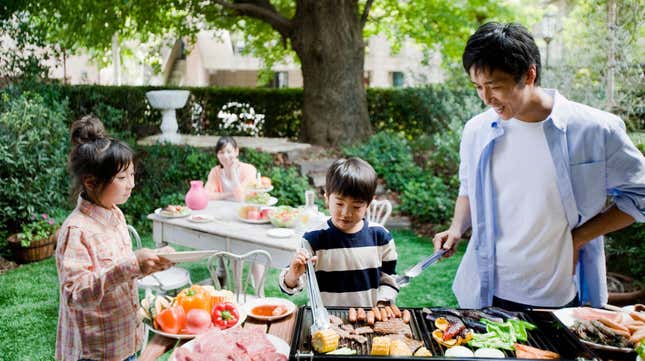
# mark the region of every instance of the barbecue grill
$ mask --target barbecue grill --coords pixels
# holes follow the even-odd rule
[[[588,347],[580,342],[551,312],[529,311],[520,314],[520,318],[532,323],[538,327],[534,330],[530,330],[527,344],[534,347],[559,353],[562,360],[600,360]],[[365,334],[368,340],[365,344],[361,344],[353,340],[343,339],[339,342],[339,347],[349,347],[357,351],[357,355],[336,355],[318,354],[313,351],[311,340],[310,327],[313,321],[311,309],[308,305],[300,308],[292,338],[289,361],[308,360],[338,360],[342,359],[353,360],[395,359],[428,360],[428,357],[400,356],[373,356],[369,355],[374,334]],[[435,328],[434,323],[426,319],[421,308],[408,308],[411,314],[410,327],[414,339],[422,341],[425,347],[433,353],[433,360],[459,360],[460,358],[444,357],[445,347],[440,345],[432,338],[431,333]],[[328,307],[327,309],[330,315],[335,315],[348,323],[348,307]],[[502,350],[506,355],[506,360],[517,360],[512,352]],[[475,360],[472,358],[461,358],[466,360]]]

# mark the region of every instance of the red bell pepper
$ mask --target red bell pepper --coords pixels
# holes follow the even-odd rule
[[[233,303],[227,302],[222,303],[215,304],[212,310],[212,320],[214,325],[223,330],[231,327],[237,323],[239,319],[239,315],[238,311],[236,307]]]

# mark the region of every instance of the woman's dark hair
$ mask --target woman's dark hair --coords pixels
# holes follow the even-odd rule
[[[499,70],[512,75],[516,82],[520,82],[532,64],[536,66],[536,75],[535,84],[539,84],[541,67],[540,53],[533,37],[524,26],[514,23],[505,24],[494,22],[483,24],[469,39],[462,57],[463,65],[466,73],[470,74],[470,70],[474,66],[475,71],[488,71]]]
[[[71,190],[71,197],[73,202],[82,191],[92,200],[96,202],[96,198],[118,173],[125,169],[133,162],[134,154],[132,150],[127,144],[115,139],[108,138],[103,124],[97,117],[90,115],[81,118],[72,123],[70,132],[72,148],[68,157],[68,169],[72,179]],[[93,194],[89,194],[88,190],[84,189],[84,180],[88,177],[94,177],[96,188]]]
[[[218,139],[218,140],[216,144],[215,151],[217,153],[221,150],[227,145],[230,144],[236,149],[238,148],[237,142],[235,141],[233,137],[229,136],[223,136]]]
[[[327,195],[336,194],[343,196],[347,196],[370,203],[373,199],[377,184],[377,176],[375,171],[369,163],[357,157],[352,157],[345,159],[338,159],[330,166],[327,172],[326,177],[325,191]]]

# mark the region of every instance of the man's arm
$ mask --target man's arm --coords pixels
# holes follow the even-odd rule
[[[620,210],[616,205],[613,205],[604,212],[598,214],[582,225],[572,231],[572,236],[574,247],[574,251],[577,251],[590,241],[598,237],[624,228],[634,223],[635,219],[630,215]]]
[[[444,257],[450,257],[455,253],[457,245],[463,234],[471,225],[471,218],[469,200],[469,196],[462,195],[457,198],[453,217],[450,228],[447,230],[439,233],[434,236],[433,241],[434,247],[436,251],[442,248],[448,250],[444,255]]]

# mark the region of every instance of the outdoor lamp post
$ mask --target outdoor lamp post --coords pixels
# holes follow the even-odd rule
[[[542,23],[542,35],[544,40],[546,44],[546,49],[545,68],[548,69],[549,67],[549,61],[550,43],[553,39],[555,35],[556,31],[557,21],[555,14],[551,13],[546,13],[543,18]]]

